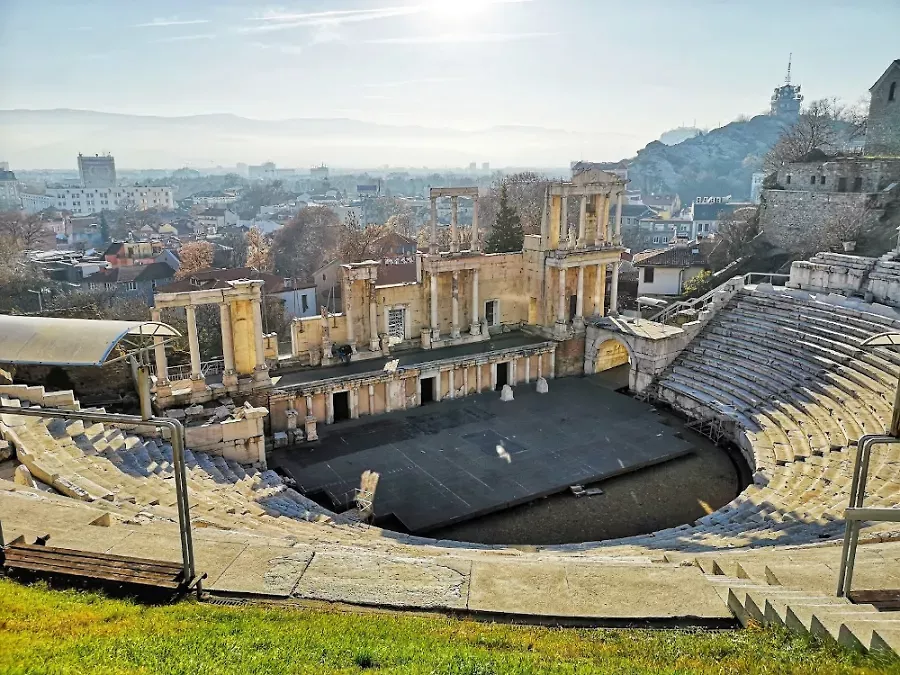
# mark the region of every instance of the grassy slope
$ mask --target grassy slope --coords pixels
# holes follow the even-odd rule
[[[463,675],[534,673],[845,673],[900,673],[900,662],[822,646],[799,636],[767,629],[712,633],[550,629],[487,624],[443,618],[377,614],[353,614],[283,609],[225,608],[188,602],[166,607],[147,607],[86,593],[49,591],[41,587],[24,587],[0,578],[0,673],[182,673],[193,675],[212,673],[432,673]]]

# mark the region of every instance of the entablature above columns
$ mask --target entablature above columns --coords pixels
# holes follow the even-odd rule
[[[204,305],[209,304],[219,304],[242,300],[261,300],[261,289],[265,282],[261,280],[238,280],[227,282],[232,288],[224,289],[214,289],[191,291],[183,291],[171,293],[159,293],[154,296],[154,307],[158,309]]]
[[[446,197],[465,197],[477,199],[479,195],[479,191],[477,187],[431,187],[429,195],[431,199]]]
[[[350,281],[369,280],[373,281],[377,280],[377,273],[380,262],[373,260],[369,260],[356,263],[342,264],[346,278]]]
[[[441,253],[437,255],[428,255],[422,257],[422,268],[425,273],[438,273],[479,269],[484,265],[489,263],[492,256],[508,255],[510,254],[485,254],[478,252],[464,251],[456,254]]]
[[[598,195],[610,197],[615,197],[620,193],[625,193],[625,183],[599,183],[595,184],[581,185],[562,183],[552,183],[547,187],[551,196],[567,197],[596,196]]]
[[[581,266],[607,264],[614,263],[620,260],[624,248],[620,246],[608,245],[597,247],[592,247],[585,249],[563,250],[555,250],[549,251],[546,260],[546,265],[553,268],[573,268]]]

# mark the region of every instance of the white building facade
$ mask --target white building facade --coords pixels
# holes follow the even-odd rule
[[[46,192],[54,201],[53,206],[59,209],[70,211],[77,216],[86,216],[106,210],[115,210],[129,208],[141,211],[155,208],[168,210],[175,209],[174,189],[170,187],[132,186],[101,188],[48,188]]]

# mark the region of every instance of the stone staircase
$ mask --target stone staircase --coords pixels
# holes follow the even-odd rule
[[[845,598],[838,598],[821,590],[800,586],[782,585],[773,570],[779,568],[777,564],[768,565],[747,560],[734,562],[717,558],[697,561],[711,583],[743,626],[753,623],[783,627],[827,641],[832,641],[853,649],[892,651],[900,654],[900,643],[896,640],[900,632],[900,611],[881,611],[873,605],[852,603]],[[781,572],[787,580],[793,576],[788,572]]]

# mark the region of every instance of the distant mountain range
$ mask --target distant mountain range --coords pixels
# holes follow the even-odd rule
[[[567,166],[571,160],[595,157],[609,158],[630,154],[640,141],[622,134],[573,132],[532,126],[499,126],[477,131],[379,124],[347,119],[310,119],[256,120],[229,114],[214,114],[178,117],[145,116],[70,109],[38,110],[0,110],[0,159],[10,162],[11,168],[74,168],[77,154],[112,153],[121,168],[177,168],[185,166],[232,166],[238,162],[256,164],[270,160],[281,166],[302,167],[326,164],[349,166],[463,166],[472,161],[488,161],[494,166]]]

